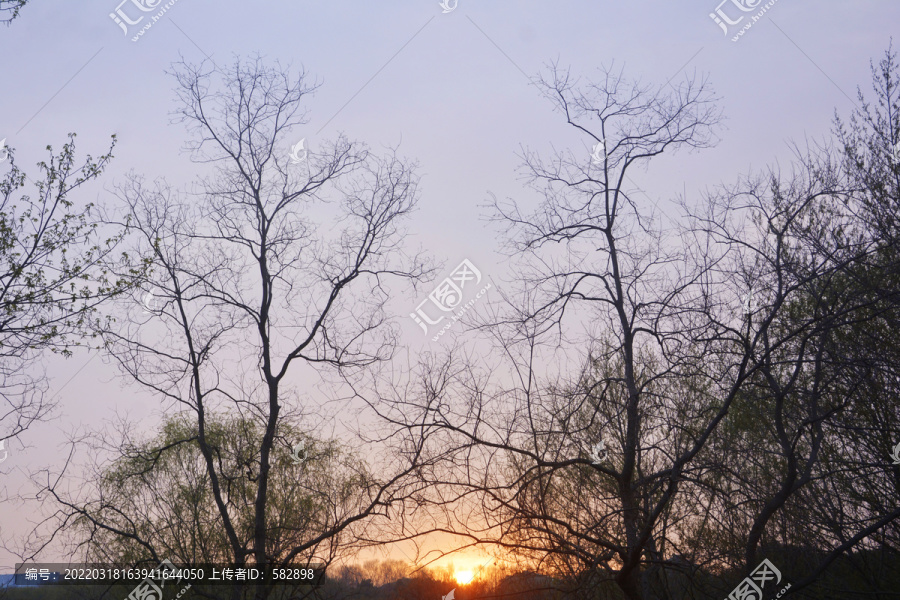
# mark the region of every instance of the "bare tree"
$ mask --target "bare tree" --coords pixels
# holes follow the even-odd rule
[[[403,253],[401,221],[412,211],[418,195],[414,166],[392,153],[380,158],[341,137],[334,142],[317,142],[315,149],[295,143],[291,130],[307,121],[301,105],[311,90],[303,73],[294,78],[284,69],[266,67],[259,60],[237,61],[226,71],[182,64],[176,67],[180,118],[196,137],[190,146],[195,161],[212,166],[212,173],[199,182],[200,194],[188,201],[161,182],[149,185],[136,176],[118,191],[135,233],[136,249],[154,265],[143,307],[130,306],[128,315],[100,332],[110,354],[133,381],[192,418],[191,426],[167,443],[196,445],[202,458],[203,484],[215,508],[217,533],[227,542],[228,558],[237,564],[283,565],[315,559],[315,549],[387,509],[418,462],[415,456],[380,470],[377,478],[355,478],[336,492],[354,497],[352,512],[336,512],[320,523],[292,522],[277,513],[275,468],[284,468],[293,441],[279,437],[280,424],[302,422],[313,440],[322,421],[310,417],[315,411],[306,407],[308,383],[318,373],[348,376],[392,357],[395,335],[384,310],[389,279],[413,281],[425,273],[421,259]],[[79,522],[143,546],[146,559],[158,560],[161,548],[132,523],[117,519],[114,506],[78,503],[49,485],[48,490]],[[239,470],[213,439],[213,425],[227,414],[253,425],[244,441]],[[237,489],[233,480],[237,472],[247,479]],[[260,587],[257,598],[265,598],[271,590]]]
[[[675,510],[675,495],[694,467],[710,431],[727,410],[728,396],[714,404],[696,401],[709,392],[695,382],[704,375],[698,356],[714,354],[714,336],[707,318],[710,262],[663,224],[662,215],[649,209],[629,174],[655,156],[683,148],[704,148],[713,143],[719,115],[706,81],[688,80],[678,88],[653,90],[626,82],[620,75],[605,71],[597,84],[574,82],[569,73],[554,68],[543,82],[570,126],[587,137],[593,152],[580,156],[558,153],[548,164],[532,153],[525,155],[527,175],[544,200],[539,210],[525,215],[517,205],[496,205],[497,217],[508,226],[512,247],[533,266],[524,284],[535,291],[510,322],[509,341],[531,349],[550,340],[587,349],[588,356],[568,355],[587,366],[576,387],[553,384],[523,387],[525,406],[548,406],[548,411],[532,408],[518,426],[532,438],[513,486],[518,507],[524,499],[531,513],[523,523],[513,510],[509,515],[528,539],[535,523],[547,542],[567,539],[564,571],[578,579],[600,566],[629,599],[647,598],[650,583],[644,565],[655,572],[669,554],[666,523],[686,518]],[[555,524],[535,517],[555,514],[565,504],[573,519]],[[523,374],[535,372],[533,358],[522,364]],[[575,505],[569,505],[571,484],[579,491]],[[743,379],[745,366],[737,363],[733,378]]]
[[[589,142],[583,153],[559,152],[548,162],[527,151],[524,172],[542,200],[535,211],[524,210],[523,203],[494,203],[497,220],[506,225],[522,293],[508,298],[509,310],[481,327],[494,340],[496,361],[485,368],[453,356],[424,367],[422,392],[383,407],[383,415],[416,431],[430,431],[447,462],[433,476],[446,484],[430,498],[436,508],[461,505],[444,527],[479,544],[493,544],[560,578],[560,584],[589,598],[600,588],[636,600],[692,593],[726,593],[736,580],[721,568],[726,564],[748,574],[772,543],[784,548],[802,532],[789,518],[813,510],[809,498],[823,478],[847,465],[825,465],[825,428],[849,406],[833,387],[851,382],[849,370],[822,367],[842,364],[835,345],[848,325],[867,316],[871,300],[846,292],[845,281],[873,250],[846,208],[853,195],[827,151],[798,157],[794,173],[774,171],[708,195],[676,226],[664,226],[666,215],[654,210],[630,176],[653,157],[682,148],[705,148],[713,142],[719,115],[706,83],[690,79],[679,87],[650,91],[607,71],[598,82],[580,83],[555,66],[542,84],[570,125]],[[793,576],[807,585],[837,556],[865,542],[898,517],[891,508],[873,511],[844,541],[818,548],[826,554]]]
[[[476,542],[492,541],[521,555],[528,565],[552,566],[553,573],[579,576],[598,567],[630,598],[645,598],[642,565],[660,563],[666,551],[657,531],[688,468],[727,409],[729,399],[704,409],[695,400],[665,394],[695,379],[704,366],[695,359],[705,351],[697,346],[710,331],[703,318],[707,264],[686,261],[690,250],[667,244],[671,235],[644,206],[628,174],[655,156],[682,148],[704,148],[713,143],[719,116],[707,83],[690,79],[671,93],[664,85],[656,91],[628,82],[618,74],[606,71],[598,83],[581,84],[556,67],[540,82],[570,126],[590,140],[583,153],[559,152],[548,165],[532,152],[524,154],[526,178],[545,200],[532,214],[515,205],[494,203],[497,219],[505,225],[521,278],[522,295],[510,301],[510,313],[487,328],[508,363],[492,370],[512,373],[514,382],[501,383],[451,361],[426,374],[428,391],[416,413],[409,405],[395,411],[393,418],[450,432],[446,458],[460,461],[455,471],[462,476],[459,497],[480,505],[478,520],[465,523]],[[692,411],[708,426],[672,426]],[[588,457],[602,439],[604,460]],[[746,364],[737,364],[732,379],[744,379]],[[585,364],[581,377],[565,365]],[[580,383],[566,384],[574,376]]]

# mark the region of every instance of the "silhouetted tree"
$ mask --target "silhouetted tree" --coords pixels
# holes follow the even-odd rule
[[[80,188],[99,177],[112,157],[115,137],[108,153],[95,159],[87,155],[80,166],[76,163],[74,133],[56,156],[48,145],[49,161],[37,163],[42,177],[34,185],[34,195],[23,192],[29,177],[15,164],[15,149],[0,147],[3,160],[9,158],[10,169],[0,181],[0,402],[0,445],[23,432],[33,423],[48,415],[54,404],[46,396],[47,380],[40,363],[49,351],[69,357],[75,347],[87,347],[99,304],[125,291],[142,273],[141,264],[132,264],[127,254],[118,258],[118,277],[112,276],[103,263],[110,259],[123,233],[122,229],[103,230],[97,220],[97,212],[92,203],[79,208],[72,196]]]
[[[345,486],[312,491],[328,496],[336,511],[319,522],[294,521],[278,512],[281,453],[290,453],[290,441],[279,439],[279,426],[290,421],[312,431],[323,421],[314,421],[295,387],[317,371],[348,377],[391,356],[396,336],[384,312],[387,280],[414,280],[424,273],[421,261],[403,253],[401,222],[414,207],[417,196],[414,166],[392,154],[379,158],[342,137],[332,143],[318,142],[314,151],[289,139],[292,128],[306,122],[301,103],[311,90],[303,73],[298,77],[255,60],[235,62],[228,72],[181,64],[176,69],[180,116],[195,136],[190,148],[196,161],[212,166],[212,175],[199,180],[200,194],[187,200],[161,182],[149,186],[137,175],[118,190],[124,219],[133,224],[135,251],[153,263],[153,278],[147,281],[144,306],[124,306],[120,319],[99,331],[109,353],[129,378],[192,420],[166,438],[172,448],[182,443],[198,450],[204,476],[199,479],[206,508],[214,507],[213,539],[225,542],[230,562],[287,565],[304,558],[328,540],[336,541],[374,515],[384,514],[418,464],[415,455],[379,470],[377,478],[348,479]],[[67,514],[113,535],[130,539],[129,546],[143,549],[146,558],[163,558],[164,545],[140,528],[111,521],[111,515],[90,510],[90,504],[68,499],[50,484],[48,492],[57,494]],[[237,415],[247,424],[241,459],[247,479],[238,485],[234,463],[223,460],[214,422],[222,413]],[[266,598],[270,590],[260,588],[257,598]],[[206,513],[185,518],[211,519]]]
[[[524,154],[526,178],[543,199],[537,209],[525,210],[522,202],[493,203],[517,262],[518,294],[507,293],[507,310],[480,327],[495,343],[493,358],[461,359],[455,354],[423,364],[421,390],[383,408],[383,414],[417,431],[428,431],[446,462],[434,471],[435,493],[429,498],[448,529],[478,544],[494,544],[558,579],[556,586],[587,599],[612,582],[611,596],[639,600],[683,594],[725,594],[765,556],[780,556],[794,593],[814,581],[838,556],[868,547],[900,517],[897,507],[871,501],[842,512],[840,523],[823,521],[826,505],[842,496],[829,486],[845,477],[884,486],[884,464],[849,461],[834,428],[856,407],[845,391],[858,395],[860,380],[848,335],[861,322],[874,323],[873,298],[848,285],[878,250],[855,211],[858,188],[844,177],[838,159],[826,148],[798,153],[789,173],[774,169],[721,188],[684,207],[687,215],[672,227],[640,195],[629,174],[654,157],[683,147],[702,148],[712,144],[718,114],[706,85],[690,80],[681,87],[649,91],[607,72],[596,82],[580,82],[555,67],[542,84],[570,125],[585,137],[591,152],[558,152],[547,162],[531,151]],[[800,543],[808,533],[815,545]]]

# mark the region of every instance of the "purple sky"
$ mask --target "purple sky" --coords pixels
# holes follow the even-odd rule
[[[631,176],[664,213],[675,215],[671,202],[684,189],[692,199],[702,190],[791,156],[788,142],[827,136],[835,110],[846,116],[853,107],[858,84],[870,96],[869,60],[880,60],[900,19],[900,2],[780,0],[735,44],[710,18],[717,0],[683,2],[459,1],[456,9],[444,15],[437,0],[373,2],[256,2],[180,0],[135,43],[109,17],[120,0],[35,0],[9,28],[0,28],[3,85],[0,97],[0,138],[17,149],[17,162],[32,176],[47,144],[60,148],[68,132],[78,132],[78,153],[102,154],[110,134],[119,134],[116,157],[103,179],[74,198],[78,202],[111,200],[108,190],[130,170],[186,187],[197,169],[181,149],[187,135],[182,125],[169,125],[174,81],[163,72],[181,56],[193,63],[209,56],[220,66],[257,52],[267,59],[304,68],[323,85],[309,102],[311,122],[296,134],[311,146],[340,132],[377,150],[399,144],[401,154],[421,162],[421,204],[409,225],[412,241],[445,262],[445,272],[466,257],[493,280],[502,281],[508,272],[498,252],[496,231],[483,218],[488,193],[533,202],[516,175],[521,146],[547,153],[553,148],[590,151],[526,79],[553,59],[589,79],[600,64],[622,66],[628,76],[654,85],[695,72],[707,75],[720,98],[727,125],[717,148],[664,158]],[[151,425],[160,405],[124,384],[107,361],[81,353],[67,360],[49,359],[46,366],[61,402],[55,420],[38,426],[10,445],[10,457],[0,468],[4,497],[29,491],[25,470],[59,466],[67,433],[94,427],[118,410]],[[34,505],[5,502],[0,512],[3,539],[14,540],[28,531],[22,516],[38,518]],[[406,315],[420,299],[397,298],[395,306],[412,359],[431,344]],[[0,550],[0,572],[11,567],[13,556]],[[121,9],[128,15],[139,15],[129,0]],[[731,16],[741,14],[730,2],[721,9]],[[46,560],[66,559],[62,554],[47,554]]]

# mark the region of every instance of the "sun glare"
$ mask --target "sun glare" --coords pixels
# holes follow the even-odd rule
[[[470,570],[464,571],[459,571],[454,574],[454,577],[460,585],[465,585],[469,583],[473,580],[474,576],[474,572]]]

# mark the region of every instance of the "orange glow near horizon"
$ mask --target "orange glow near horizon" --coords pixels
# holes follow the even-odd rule
[[[464,571],[458,571],[454,573],[454,577],[457,582],[461,585],[465,585],[471,582],[474,578],[474,572],[470,570],[466,570]]]

